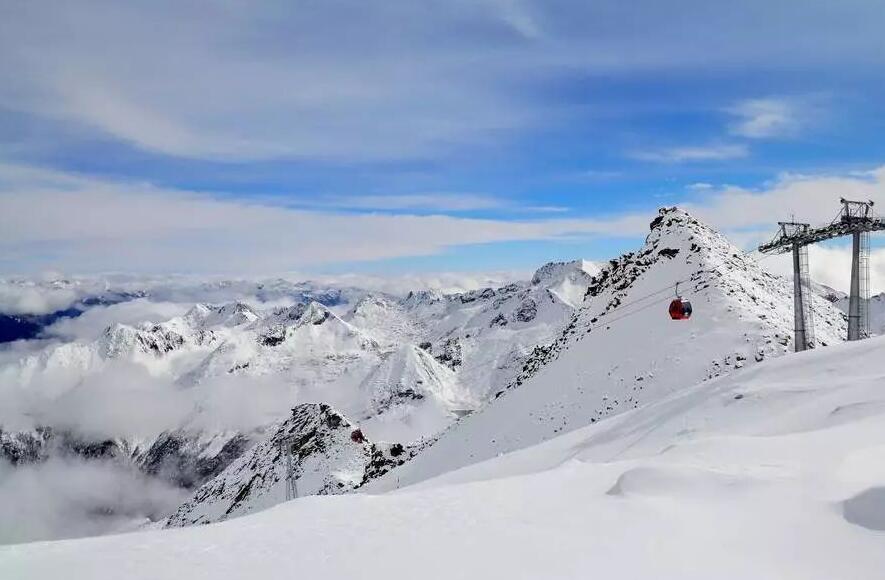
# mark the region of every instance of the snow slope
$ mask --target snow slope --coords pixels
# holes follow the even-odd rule
[[[792,350],[792,287],[788,281],[771,275],[716,232],[677,208],[664,208],[652,224],[644,247],[609,263],[595,279],[577,316],[550,349],[536,349],[536,357],[525,365],[522,374],[492,402],[442,433],[438,440],[409,463],[371,485],[379,489],[416,482],[501,454],[523,448],[608,417],[658,400],[684,387]],[[840,342],[845,334],[845,318],[829,301],[814,297],[818,341],[823,344]],[[666,311],[677,280],[684,280],[679,290],[694,303],[694,316],[688,321],[671,321]]]
[[[16,580],[76,579],[274,578],[307,577],[384,579],[519,578],[648,578],[688,580],[879,579],[885,566],[885,389],[885,337],[782,357],[692,387],[687,385],[662,400],[534,446],[389,494],[309,497],[216,525],[75,540],[0,547],[0,577]]]
[[[489,288],[445,296],[430,292],[416,292],[397,302],[372,300],[363,300],[345,318],[358,323],[389,339],[420,345],[442,363],[450,367],[475,401],[483,401],[513,380],[537,347],[550,345],[572,318],[599,268],[591,262],[578,260],[570,262],[550,263],[539,268],[529,283],[514,283],[498,288]]]

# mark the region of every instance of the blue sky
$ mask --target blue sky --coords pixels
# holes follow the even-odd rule
[[[230,2],[78,3],[6,2],[0,10],[0,204],[8,221],[0,230],[1,272],[130,270],[139,271],[385,271],[528,269],[548,259],[605,258],[636,245],[657,206],[686,203],[719,228],[746,233],[750,245],[788,211],[812,222],[830,217],[841,194],[824,189],[834,184],[879,200],[885,158],[885,10],[879,1],[615,2],[486,0],[437,2]],[[755,210],[734,209],[741,195],[753,195]]]

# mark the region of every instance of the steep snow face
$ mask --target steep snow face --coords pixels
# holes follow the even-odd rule
[[[693,387],[687,386],[663,400],[532,447],[463,469],[398,493],[331,496],[294,501],[225,524],[50,543],[0,547],[0,578],[38,578],[159,580],[185,578],[289,578],[295,569],[304,577],[384,579],[446,579],[476,576],[511,578],[640,578],[741,580],[782,578],[879,580],[885,564],[881,530],[885,527],[885,389],[885,338],[875,339],[781,357]]]
[[[599,274],[601,270],[599,266],[586,260],[577,260],[568,262],[556,262],[547,264],[536,271],[531,281],[532,285],[542,285],[546,287],[563,302],[575,308],[582,306],[586,290],[593,277]]]
[[[396,345],[404,343],[417,343],[425,330],[419,317],[411,316],[409,310],[414,299],[414,295],[402,300],[397,300],[391,297],[374,294],[369,294],[361,300],[345,315],[345,319],[355,326],[364,330],[383,344],[390,345]]]
[[[405,345],[392,354],[366,378],[360,387],[371,402],[361,422],[362,429],[373,438],[389,441],[410,441],[416,439],[415,434],[425,437],[438,433],[460,415],[477,407],[479,403],[472,399],[469,391],[459,381],[454,371],[440,363],[424,350],[411,345]]]
[[[134,462],[145,474],[163,479],[183,488],[190,489],[197,486],[218,475],[234,460],[260,440],[263,434],[261,430],[247,433],[236,431],[207,432],[194,430],[181,429],[163,432],[144,449],[137,449],[133,454]]]
[[[377,359],[380,347],[374,340],[340,318],[318,303],[312,302],[300,312],[300,316],[294,322],[286,320],[294,312],[278,313],[266,320],[262,319],[239,332],[230,334],[224,342],[207,356],[198,367],[183,378],[183,382],[193,384],[214,376],[229,374],[265,375],[273,374],[288,378],[302,378],[311,381],[329,382],[344,371],[350,362],[364,356]],[[304,377],[293,377],[291,373],[303,373]]]
[[[419,345],[441,363],[454,371],[461,385],[469,389],[471,400],[480,401],[512,381],[536,347],[549,345],[573,316],[576,306],[580,304],[596,270],[594,265],[585,261],[548,264],[539,269],[529,283],[514,283],[498,288],[490,288],[446,296],[428,292],[412,293],[400,301],[366,299],[348,315],[348,320],[369,324],[382,339],[404,341]]]
[[[417,481],[538,442],[665,397],[678,389],[790,351],[792,344],[792,290],[790,282],[768,274],[727,240],[683,211],[674,208],[661,210],[642,249],[610,262],[595,279],[587,294],[584,308],[550,348],[540,348],[524,366],[521,375],[492,402],[443,433],[437,442],[396,473],[400,484]],[[843,315],[825,300],[816,296],[814,304],[818,343],[831,344],[841,341],[846,329]],[[694,314],[689,321],[672,321],[666,312],[677,280],[683,280],[679,291],[693,302]]]
[[[341,494],[354,489],[374,475],[379,475],[405,459],[403,446],[377,446],[366,439],[361,432],[342,415],[326,404],[303,404],[293,409],[291,417],[281,423],[271,434],[233,462],[221,474],[204,485],[168,519],[167,527],[175,527],[216,522],[264,509],[286,500],[287,459],[284,449],[290,448],[295,487],[298,496]]]

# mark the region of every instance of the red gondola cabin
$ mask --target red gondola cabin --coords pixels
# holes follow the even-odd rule
[[[677,297],[670,303],[669,312],[672,320],[686,320],[690,318],[692,313],[692,308],[691,303],[687,300]]]

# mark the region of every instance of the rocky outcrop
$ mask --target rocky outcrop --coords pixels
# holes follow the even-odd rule
[[[354,490],[372,478],[380,476],[409,458],[412,453],[400,444],[389,445],[372,443],[347,418],[326,404],[303,404],[294,408],[290,417],[279,424],[270,435],[241,456],[216,477],[199,488],[191,499],[182,505],[168,520],[167,527],[174,527],[215,522],[265,509],[287,499],[287,465],[290,460],[297,496],[341,494]]]

